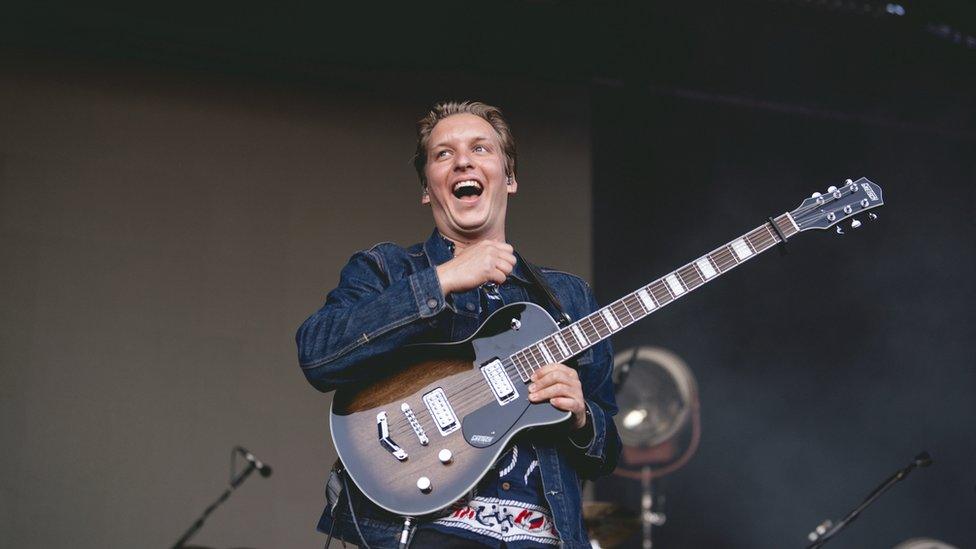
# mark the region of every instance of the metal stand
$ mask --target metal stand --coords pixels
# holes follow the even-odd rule
[[[642,531],[642,545],[643,549],[652,549],[653,545],[652,534],[652,527],[663,525],[666,521],[666,515],[653,511],[653,503],[654,499],[653,486],[653,477],[650,466],[645,465],[642,469],[641,481],[642,483],[641,513]]]
[[[243,482],[243,481],[255,471],[256,467],[255,462],[249,462],[247,466],[241,473],[231,480],[230,484],[217,500],[205,509],[203,513],[177,541],[172,547],[172,549],[181,549],[188,540],[199,531],[207,517],[218,507],[227,500],[230,496]]]
[[[918,467],[926,467],[933,462],[928,452],[924,451],[915,457],[912,463],[895,473],[876,488],[855,508],[835,525],[829,519],[820,524],[815,530],[808,535],[808,539],[812,542],[806,549],[815,549],[821,547],[839,532],[852,522],[869,506],[896,483],[902,480],[913,470]]]

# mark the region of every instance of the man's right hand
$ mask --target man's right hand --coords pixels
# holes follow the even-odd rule
[[[435,268],[445,297],[450,293],[466,291],[477,287],[487,282],[502,284],[513,269],[516,263],[513,247],[507,243],[488,240],[484,240],[462,250],[451,260]]]

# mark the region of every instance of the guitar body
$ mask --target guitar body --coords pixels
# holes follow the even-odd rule
[[[556,424],[569,418],[571,414],[546,403],[530,404],[525,376],[508,360],[510,356],[557,331],[557,324],[545,310],[531,302],[506,305],[491,315],[469,339],[456,343],[409,346],[389,357],[387,367],[393,374],[372,384],[336,391],[330,416],[331,433],[337,452],[352,480],[369,499],[389,512],[404,516],[423,516],[443,509],[471,490],[492,465],[515,434],[530,427]],[[507,382],[499,377],[505,371]],[[429,489],[422,479],[429,481]]]

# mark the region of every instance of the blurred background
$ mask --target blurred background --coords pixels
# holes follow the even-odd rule
[[[0,301],[0,529],[3,547],[167,547],[225,487],[229,448],[242,444],[276,469],[269,479],[251,478],[205,525],[193,542],[214,547],[318,547],[325,539],[313,530],[323,503],[323,483],[335,454],[326,430],[329,400],[306,384],[294,356],[293,332],[336,283],[339,269],[355,251],[388,239],[405,245],[427,238],[432,224],[411,165],[415,121],[437,99],[472,98],[502,106],[520,148],[519,192],[510,204],[509,237],[531,261],[579,273],[606,304],[844,180],[866,176],[883,188],[887,205],[861,229],[797,235],[787,256],[769,253],[616,337],[617,349],[653,344],[682,358],[698,381],[702,441],[688,464],[656,482],[665,524],[654,528],[655,547],[797,547],[823,518],[838,518],[922,449],[936,461],[895,488],[833,542],[836,547],[887,547],[923,535],[966,548],[976,542],[976,381],[973,304],[976,149],[976,7],[963,0],[900,2],[801,0],[595,3],[539,0],[470,5],[451,3],[345,6],[319,4],[69,5],[34,3],[5,7],[0,23]],[[639,482],[618,476],[597,483],[594,497],[639,510]],[[623,545],[640,547],[638,533]]]

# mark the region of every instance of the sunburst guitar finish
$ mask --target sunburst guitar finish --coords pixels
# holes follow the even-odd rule
[[[507,305],[491,315],[471,337],[459,343],[408,346],[388,359],[402,366],[384,380],[353,389],[342,389],[335,394],[330,418],[332,439],[348,474],[364,494],[378,506],[401,516],[423,516],[445,508],[471,490],[488,470],[514,435],[527,428],[555,424],[567,420],[571,414],[546,403],[529,403],[527,382],[509,357],[555,332],[558,325],[544,309],[530,302]]]

